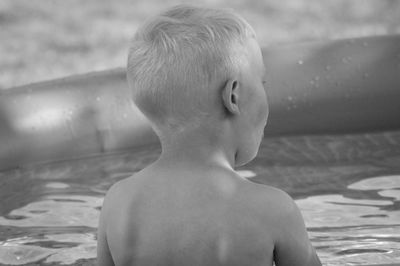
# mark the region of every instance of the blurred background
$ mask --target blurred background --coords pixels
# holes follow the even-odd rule
[[[262,46],[272,46],[287,43],[378,35],[400,34],[400,0],[365,0],[361,1],[349,0],[287,0],[283,1],[269,0],[201,0],[194,1],[162,0],[0,0],[0,89],[6,89],[14,86],[86,72],[111,68],[125,65],[129,41],[137,28],[145,19],[175,4],[186,3],[212,7],[229,7],[234,9],[249,21],[256,31]]]

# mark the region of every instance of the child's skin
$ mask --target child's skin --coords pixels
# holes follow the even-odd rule
[[[206,124],[174,134],[161,136],[162,154],[156,162],[131,177],[117,183],[108,191],[103,205],[98,232],[98,265],[183,265],[187,266],[202,265],[272,265],[274,261],[277,266],[305,266],[322,265],[310,243],[300,211],[290,196],[278,189],[253,183],[239,176],[234,170],[235,166],[245,164],[254,158],[257,153],[268,117],[268,104],[263,84],[264,66],[259,46],[255,39],[251,38],[246,45],[248,64],[242,65],[240,73],[228,80],[221,90],[220,107],[227,115],[221,116]]]

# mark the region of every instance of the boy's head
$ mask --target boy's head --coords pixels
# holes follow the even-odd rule
[[[246,140],[243,136],[237,136],[239,145],[243,145],[243,153],[257,153],[260,139],[267,119],[268,109],[263,84],[264,67],[261,53],[252,28],[245,20],[231,11],[185,6],[177,6],[151,19],[140,28],[135,35],[131,44],[128,60],[127,73],[128,81],[134,102],[148,118],[159,135],[172,134],[183,131],[188,128],[203,126],[208,123],[221,123],[221,120],[231,119],[236,125],[233,129],[239,134],[245,134],[249,135]],[[249,160],[244,157],[252,157],[256,155],[243,155],[243,163]],[[236,119],[239,114],[242,119]]]

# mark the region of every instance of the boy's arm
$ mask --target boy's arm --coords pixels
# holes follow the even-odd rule
[[[104,200],[102,210],[100,215],[99,222],[97,238],[97,265],[102,266],[114,266],[114,263],[112,258],[111,255],[107,241],[106,234],[106,215],[105,204],[106,200]]]
[[[279,223],[279,233],[275,243],[274,255],[274,259],[276,266],[290,266],[294,265],[301,266],[321,266],[321,263],[308,237],[303,218],[299,209],[296,204],[290,196],[286,195],[283,200],[286,206],[282,210],[283,214],[280,218]]]

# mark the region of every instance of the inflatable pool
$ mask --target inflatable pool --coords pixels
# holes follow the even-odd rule
[[[263,49],[265,64],[267,68],[268,94],[270,105],[270,116],[265,135],[269,136],[301,134],[316,134],[362,132],[396,129],[400,127],[400,36],[386,36],[303,44],[288,45],[281,47]],[[61,160],[108,152],[123,150],[158,141],[147,121],[127,97],[127,83],[125,77],[125,68],[81,75],[14,88],[0,92],[0,170],[34,163]]]
[[[400,265],[400,210],[398,206],[400,186],[400,36],[385,36],[288,45],[263,49],[269,84],[267,89],[270,105],[270,116],[259,155],[253,162],[238,170],[241,175],[255,182],[276,186],[290,193],[301,208],[312,241],[325,265]],[[0,264],[22,265],[32,263],[81,264],[94,263],[96,243],[95,237],[98,215],[105,192],[111,184],[139,170],[157,157],[159,153],[158,140],[145,118],[128,99],[124,68],[81,75],[14,88],[0,92],[0,235]]]

